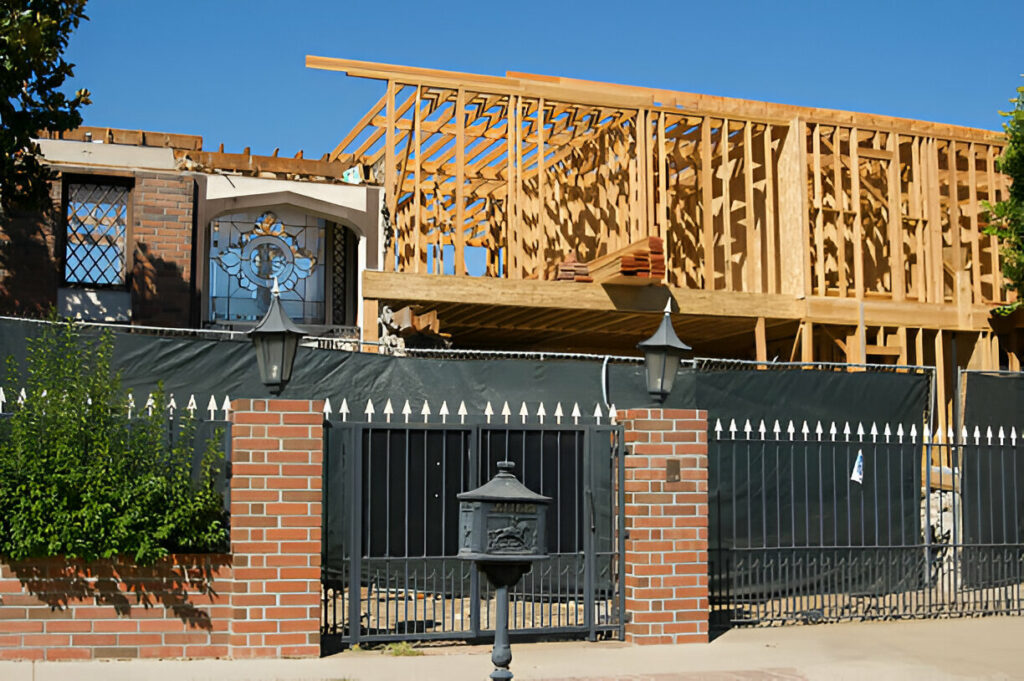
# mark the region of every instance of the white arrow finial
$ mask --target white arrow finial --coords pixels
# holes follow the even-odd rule
[[[449,411],[446,400],[443,400],[440,408],[438,413],[442,418],[442,423],[446,423],[447,416],[449,415]]]
[[[332,406],[329,397],[326,397],[324,401],[323,412],[325,420],[329,420],[332,413]]]
[[[609,406],[608,416],[610,424],[618,424],[618,412],[616,407],[614,403]]]
[[[224,413],[223,420],[229,420],[229,413],[231,409],[230,402],[228,395],[225,395],[221,408]]]
[[[504,419],[504,423],[508,424],[509,417],[511,416],[511,410],[507,401],[505,401],[501,411],[501,415]]]
[[[578,425],[579,419],[582,415],[578,403],[574,403],[573,408],[571,414],[572,419],[573,417],[574,425]]]
[[[196,400],[194,394],[191,394],[186,408],[189,412],[190,416],[194,416],[194,413],[197,409],[197,405]]]
[[[347,402],[347,398],[343,398],[343,400],[338,412],[341,416],[343,422],[347,422],[347,418],[350,412],[349,406]]]
[[[488,401],[485,406],[484,413],[487,423],[489,424],[494,413],[492,406],[490,401]]]
[[[716,439],[721,439],[722,424],[720,419],[716,419],[715,427],[714,430],[716,435]]]
[[[392,401],[388,398],[386,402],[382,413],[385,415],[386,422],[389,423],[391,422],[391,417],[394,413]]]
[[[460,404],[457,411],[457,414],[460,418],[460,424],[465,424],[465,417],[469,414],[464,401],[460,401]]]
[[[411,405],[408,399],[406,399],[402,408],[401,413],[403,415],[404,421],[407,424],[412,413]]]
[[[524,400],[519,411],[519,415],[522,419],[522,423],[525,424],[527,420],[529,414],[527,406]]]
[[[215,396],[211,395],[207,406],[207,410],[209,413],[209,420],[215,420],[215,413],[217,409],[217,404]],[[132,396],[129,396],[129,408],[134,407],[134,400]]]
[[[372,417],[375,412],[375,409],[371,399],[368,399],[364,412],[367,418],[367,422],[372,422]]]
[[[430,416],[431,412],[428,401],[425,399],[422,407],[420,413],[423,418],[423,422],[426,423],[428,422],[428,417]]]
[[[540,424],[544,423],[545,416],[547,415],[543,402],[540,402],[536,413]]]
[[[6,396],[4,391],[2,387],[0,387],[0,412],[4,411],[3,410],[4,405],[6,402]]]
[[[554,412],[554,416],[556,420],[556,424],[561,424],[561,420],[563,416],[562,406],[560,402],[556,402],[556,406]]]
[[[600,403],[595,405],[595,409],[593,415],[595,419],[595,423],[600,424],[603,414]]]

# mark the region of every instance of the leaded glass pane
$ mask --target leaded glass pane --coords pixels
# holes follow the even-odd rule
[[[101,285],[116,285],[125,283],[125,248],[128,217],[127,213],[129,189],[122,185],[113,185],[78,183],[68,183],[67,188],[68,192],[65,249],[65,281],[70,284]]]
[[[258,215],[240,214],[222,216],[211,223],[210,256],[210,315],[212,321],[229,322],[258,322],[268,308],[275,277],[278,282],[282,302],[287,313],[298,324],[323,324],[325,320],[324,252],[325,228],[322,220],[297,214],[280,218],[275,213],[267,212]]]

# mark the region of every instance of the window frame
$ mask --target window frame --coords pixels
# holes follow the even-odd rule
[[[335,218],[330,218],[308,212],[302,208],[287,205],[311,217],[318,217],[324,220],[324,264],[326,269],[324,279],[324,301],[325,319],[324,323],[301,325],[312,333],[322,333],[338,328],[357,327],[360,301],[358,288],[360,235],[356,229]],[[201,258],[202,290],[199,326],[203,328],[223,328],[244,331],[254,328],[259,321],[242,321],[216,320],[212,318],[211,287],[212,265],[210,255],[210,247],[213,223],[226,215],[237,213],[251,213],[255,216],[267,211],[274,212],[283,208],[279,203],[265,206],[240,208],[215,214],[205,219],[205,225],[202,229],[201,255],[196,255]],[[336,319],[334,312],[335,303],[333,291],[334,251],[332,245],[333,233],[342,229],[346,239],[347,262],[345,276],[346,299],[345,304],[345,319]]]
[[[134,220],[135,182],[133,177],[71,173],[65,173],[61,178],[61,232],[58,240],[59,250],[60,283],[63,288],[126,291],[130,290],[132,265],[131,258],[133,251],[133,226]],[[68,281],[67,275],[69,219],[68,210],[70,202],[70,186],[86,184],[116,186],[125,188],[127,192],[123,259],[119,284]]]

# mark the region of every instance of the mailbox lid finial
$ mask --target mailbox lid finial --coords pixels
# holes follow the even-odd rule
[[[548,504],[551,498],[534,492],[521,483],[514,474],[515,463],[507,460],[496,463],[499,471],[493,478],[483,485],[475,489],[460,494],[456,497],[461,501],[514,501],[526,503]]]

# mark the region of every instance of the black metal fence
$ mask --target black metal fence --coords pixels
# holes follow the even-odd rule
[[[727,429],[718,423],[710,440],[709,465],[710,500],[709,509],[711,616],[713,627],[982,614],[1020,614],[1024,608],[1024,447],[1013,430],[971,434],[958,444],[943,443],[916,428],[809,424],[745,424],[739,428],[732,422]]]
[[[515,473],[530,489],[554,498],[547,529],[550,558],[537,564],[510,593],[510,625],[511,633],[597,637],[623,634],[623,597],[618,578],[623,570],[623,519],[613,496],[622,493],[622,470],[617,464],[622,440],[620,428],[615,426],[333,424],[326,429],[324,511],[322,649],[325,655],[351,644],[412,639],[480,639],[493,629],[495,601],[491,588],[472,565],[458,559],[458,493],[477,487],[497,472],[496,462],[508,459],[516,463]]]

